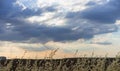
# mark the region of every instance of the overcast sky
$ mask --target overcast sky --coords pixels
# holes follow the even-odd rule
[[[78,51],[77,57],[78,56],[82,56],[86,55],[87,56],[91,56],[92,52],[94,52],[96,57],[97,56],[103,56],[108,55],[106,56],[112,57],[116,55],[120,50],[120,28],[119,30],[120,24],[120,0],[0,0],[0,56],[5,56],[9,58],[13,58],[18,57],[18,58],[22,57],[25,52],[25,58],[34,58],[37,56],[38,58],[42,58],[48,56],[52,50],[59,48],[58,52],[56,54],[56,58],[61,57],[59,58],[66,57],[74,57],[74,54],[77,49]]]

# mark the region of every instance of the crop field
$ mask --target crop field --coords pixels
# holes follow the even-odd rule
[[[15,59],[1,60],[0,63],[0,71],[120,71],[120,58],[66,58],[64,59]]]

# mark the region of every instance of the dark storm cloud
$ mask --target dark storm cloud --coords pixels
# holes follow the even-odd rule
[[[0,40],[15,41],[23,41],[28,40],[32,38],[36,38],[37,40],[41,40],[38,42],[43,42],[51,40],[57,41],[72,40],[76,40],[80,38],[89,38],[93,37],[89,34],[83,32],[85,31],[79,32],[77,32],[73,30],[70,29],[72,28],[62,27],[48,27],[44,25],[42,25],[30,24],[24,21],[14,20],[10,20],[7,22],[11,22],[12,26],[14,26],[14,27],[10,29],[6,29],[8,28],[1,26],[3,27],[0,37]],[[5,22],[4,25],[5,26]],[[86,31],[87,33],[87,30]]]
[[[28,8],[27,8],[23,10],[22,11],[22,6],[18,6],[20,5],[15,2],[18,0],[0,0],[0,19],[6,19],[4,20],[15,18],[13,19],[18,18],[22,18],[29,17],[34,15],[35,16],[39,16],[44,12],[49,12],[57,10],[52,6],[43,8],[34,9]]]
[[[66,17],[68,21],[67,23],[71,25],[70,26],[78,27],[77,30],[84,30],[82,31],[86,34],[85,35],[89,34],[88,36],[89,38],[89,35],[93,37],[95,35],[99,34],[103,34],[112,32],[116,32],[118,28],[117,27],[115,24],[116,20],[118,20],[120,16],[120,7],[119,9],[120,5],[120,0],[110,0],[109,2],[105,3],[91,6],[86,9],[82,11],[73,12],[69,12],[66,16]],[[90,3],[91,5],[91,2]],[[89,3],[88,4],[89,6]]]
[[[81,19],[79,18],[90,20],[88,21],[93,21],[97,23],[97,22],[103,24],[112,24],[116,22],[116,19],[117,21],[120,17],[120,11],[119,13],[120,9],[119,6],[120,8],[120,1],[118,0],[111,0],[108,2],[103,4],[95,5],[86,9],[82,11],[74,12],[70,12],[67,16],[67,18],[75,18],[76,16],[76,19]],[[91,5],[91,1],[87,4],[89,5],[90,2]]]
[[[87,19],[91,21],[97,21],[95,22],[105,23],[103,24],[108,23],[106,24],[110,23],[109,24],[117,22],[115,21],[120,18],[120,0],[110,0],[110,1],[104,4],[98,5],[94,5],[96,6],[87,9],[81,12],[80,14],[82,18]]]
[[[17,20],[17,23],[12,21],[12,22],[14,26],[15,27],[11,30],[15,32],[12,34],[10,32],[9,36],[10,34],[12,35],[16,35],[16,39],[15,40],[15,36],[10,36],[10,38],[8,37],[7,36],[6,40],[8,39],[9,41],[9,39],[13,41],[16,40],[18,41],[23,40],[29,40],[31,38],[37,38],[37,40],[41,40],[38,42],[42,41],[43,42],[51,40],[57,41],[72,40],[76,40],[80,38],[89,38],[93,37],[89,34],[83,32],[85,31],[79,32],[72,30],[70,29],[72,28],[62,27],[48,27],[44,25],[28,24],[30,23],[24,22],[20,22],[22,21],[18,22]],[[1,40],[3,38],[2,36]],[[3,41],[5,39],[4,37]],[[86,31],[87,33],[87,30]]]
[[[26,22],[18,21],[17,20],[15,21],[12,20],[11,22],[9,19],[9,23],[10,21],[14,27],[15,28],[13,28],[10,30],[5,29],[5,32],[4,30],[2,34],[1,32],[0,38],[1,40],[14,41],[23,41],[28,40],[32,38],[36,38],[36,39],[40,41],[38,42],[45,42],[50,40],[59,41],[76,40],[80,38],[88,38],[86,39],[92,38],[92,35],[89,33],[85,33],[88,32],[86,28],[86,30],[81,32],[77,31],[71,30],[71,28],[63,27],[49,27],[42,25],[30,24]]]
[[[8,14],[9,16],[9,13],[12,9],[13,11],[13,3],[17,0],[0,0],[0,18],[6,18],[7,16]]]
[[[88,39],[92,38],[94,35],[99,34],[107,33],[116,31],[117,29],[117,27],[113,24],[104,24],[107,23],[114,23],[115,21],[118,17],[116,14],[118,13],[119,16],[119,14],[118,12],[116,13],[112,13],[116,11],[116,9],[119,10],[117,9],[119,8],[113,9],[118,6],[113,7],[112,4],[119,0],[116,0],[112,2],[111,1],[108,3],[104,5],[96,5],[93,7],[87,9],[81,12],[71,12],[67,14],[66,18],[68,19],[67,21],[68,25],[64,27],[52,27],[43,25],[39,25],[36,23],[31,23],[23,20],[27,17],[36,16],[40,16],[42,13],[47,12],[52,12],[56,11],[55,7],[48,7],[41,9],[40,8],[36,10],[27,8],[24,11],[19,5],[15,5],[13,4],[17,1],[15,0],[0,0],[0,36],[0,40],[11,41],[26,41],[32,39],[30,38],[34,38],[38,40],[40,41],[38,42],[44,42],[53,40],[56,41],[61,41],[76,40],[81,38]],[[101,15],[99,14],[100,12],[101,14]],[[84,21],[81,20],[84,19]],[[97,8],[97,12],[96,10]],[[10,24],[7,24],[8,23]],[[99,24],[96,24],[97,23]]]
[[[11,23],[15,25],[18,25],[18,20],[17,22],[15,18],[14,21],[12,21],[10,20],[14,18],[12,17],[16,17],[14,16],[18,17],[18,14],[22,13],[20,7],[18,6],[14,6],[14,3],[17,1],[15,0],[0,0],[0,40],[14,40],[12,39],[17,40],[17,39],[21,40],[24,38],[18,34],[20,33],[16,31],[12,31],[12,29],[7,29],[8,25],[7,27],[6,23]]]
[[[55,9],[54,7],[47,7],[43,9],[45,10],[41,11],[41,9],[40,9],[36,12],[33,10],[26,8],[28,9],[23,10],[18,6],[14,6],[15,0],[10,0],[10,2],[8,2],[8,0],[4,1],[6,0],[1,0],[2,5],[1,6],[1,10],[0,17],[2,20],[0,24],[1,26],[0,30],[1,34],[0,36],[0,40],[13,41],[23,41],[28,40],[32,38],[36,38],[38,40],[43,41],[41,42],[52,40],[57,41],[72,40],[76,40],[80,38],[89,38],[93,37],[91,35],[86,33],[85,35],[84,31],[80,32],[77,32],[68,27],[48,27],[44,25],[41,25],[31,24],[22,20],[25,17],[39,15],[40,13],[44,11],[44,12],[48,11],[52,12],[56,10]],[[12,28],[7,28],[7,27],[6,23],[10,23],[12,25],[9,25],[14,27]],[[16,18],[20,18],[21,19],[16,19]],[[87,30],[86,31],[87,33]]]
[[[37,38],[44,39],[45,37],[49,37],[44,34],[47,32],[49,33],[49,29],[51,28],[44,27],[39,25],[33,25],[22,20],[23,19],[26,17],[34,16],[37,15],[37,16],[39,15],[40,16],[42,12],[47,12],[45,11],[50,12],[55,11],[55,8],[51,7],[53,6],[42,8],[44,9],[39,9],[36,11],[32,9],[26,8],[25,10],[21,10],[23,9],[18,5],[17,5],[14,3],[18,0],[0,0],[0,20],[1,18],[0,23],[0,40],[13,41],[20,41],[29,40],[31,38]],[[10,26],[7,26],[7,23],[10,23]],[[48,31],[43,31],[46,29]],[[11,25],[12,27],[12,28],[10,27]],[[6,28],[9,27],[11,28]]]

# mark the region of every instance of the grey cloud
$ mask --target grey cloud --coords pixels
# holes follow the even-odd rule
[[[97,23],[95,24],[99,23],[97,24],[112,24],[116,22],[116,19],[117,21],[120,17],[120,11],[119,13],[120,9],[119,6],[120,8],[120,1],[118,0],[110,0],[109,2],[101,4],[95,5],[91,7],[89,7],[86,9],[82,11],[74,12],[67,13],[69,14],[65,17],[68,18],[72,18],[79,19],[80,18],[95,22]],[[91,0],[88,4],[90,3],[91,5]]]
[[[96,2],[92,1],[90,1],[85,5],[87,6],[91,6],[96,5]]]
[[[107,42],[100,42],[96,44],[105,45],[111,45],[113,43]]]
[[[31,38],[36,38],[41,41],[47,41],[51,40],[58,41],[73,40],[76,40],[80,38],[91,38],[92,36],[91,35],[86,33],[85,35],[84,31],[80,32],[79,32],[72,30],[70,29],[72,28],[64,27],[49,27],[42,25],[30,24],[26,22],[27,23],[23,22],[23,24],[20,20],[20,22],[16,21],[18,22],[17,25],[13,23],[14,27],[12,30],[13,31],[18,33],[20,35],[16,37],[22,36],[20,39],[19,37],[17,41],[19,41],[23,39],[24,40],[29,40]],[[14,40],[16,40],[15,37],[10,37]],[[8,36],[7,40],[9,38]]]
[[[8,30],[7,29],[3,29],[5,30],[1,33],[0,38],[1,40],[14,41],[24,41],[28,40],[32,38],[36,38],[36,39],[40,41],[38,42],[44,42],[52,40],[57,41],[63,41],[72,40],[76,40],[80,38],[83,38],[88,39],[94,37],[90,34],[92,33],[85,33],[89,31],[88,29],[87,31],[87,27],[85,31],[80,31],[72,30],[71,28],[67,27],[49,27],[42,25],[30,24],[26,22],[22,21],[24,22],[17,20],[14,21],[14,20],[9,21],[11,20],[8,21],[11,22],[12,26],[14,26],[13,28]]]
[[[81,13],[76,12],[78,13],[71,12],[66,15],[67,21],[67,23],[69,24],[69,28],[70,27],[74,28],[72,27],[77,28],[75,30],[79,35],[83,35],[83,33],[86,37],[83,38],[87,39],[87,37],[91,38],[95,36],[94,35],[102,34],[114,32],[117,32],[118,28],[114,23],[110,24],[103,23],[99,22],[91,21],[92,20],[83,19],[80,14]]]
[[[96,5],[93,7],[88,8],[80,13],[81,17],[85,19],[89,19],[88,20],[99,22],[102,23],[106,24],[104,23],[110,24],[111,23],[115,23],[117,19],[118,20],[120,17],[120,11],[119,13],[120,9],[119,6],[120,8],[120,1],[118,0],[110,0],[110,1],[104,4],[98,5]]]
[[[23,10],[22,11],[22,7],[17,4],[15,4],[17,0],[0,0],[0,19],[4,19],[2,20],[6,19],[5,20],[9,19],[7,20],[11,19],[20,18],[18,19],[23,18],[29,17],[34,15],[35,16],[39,16],[44,12],[51,12],[56,11],[55,7],[53,6],[42,8],[30,9],[32,8],[27,8]],[[29,4],[29,1],[28,2]]]
[[[35,11],[34,9],[30,9],[28,8],[24,10],[23,11],[19,5],[15,5],[13,4],[17,1],[15,0],[0,0],[0,20],[1,18],[0,23],[0,40],[13,41],[20,41],[29,40],[31,38],[36,38],[41,39],[46,38],[47,40],[47,36],[48,38],[50,37],[48,36],[47,35],[47,34],[52,31],[52,28],[48,28],[44,26],[37,25],[33,25],[22,20],[26,17],[34,16],[36,15],[38,16],[39,14],[39,17],[42,12],[51,12],[55,11],[55,7],[54,9],[52,6],[41,9],[40,8]],[[10,23],[13,28],[8,29],[6,23]],[[52,39],[52,34],[55,35],[54,31],[50,36],[51,36]],[[50,29],[51,31],[49,31]],[[47,33],[45,32],[49,32]]]
[[[66,16],[67,22],[70,28],[71,27],[77,27],[76,31],[81,32],[81,33],[86,35],[87,37],[91,36],[94,37],[94,35],[101,34],[103,34],[113,32],[117,32],[118,28],[114,23],[117,21],[115,20],[118,20],[120,16],[119,10],[120,4],[119,0],[111,0],[107,3],[105,3],[97,5],[91,6],[86,9],[82,11],[73,12],[69,12]]]
[[[106,41],[102,42],[90,42],[90,44],[94,44],[105,45],[111,45],[113,43]]]
[[[104,16],[106,12],[109,12],[116,11],[116,8],[114,11],[114,7],[112,6],[108,6],[109,3],[111,5],[111,2],[109,2],[106,6],[103,11],[102,11],[98,9],[102,9],[103,6],[100,5],[100,6],[91,7],[81,12],[72,12],[68,13],[66,17],[65,17],[67,20],[67,26],[61,27],[52,27],[43,25],[39,25],[35,23],[30,24],[32,23],[23,20],[25,19],[23,18],[38,15],[40,16],[42,12],[52,12],[56,11],[55,7],[47,7],[43,9],[39,9],[36,11],[32,9],[26,8],[28,9],[23,10],[18,6],[13,6],[13,3],[17,0],[0,0],[0,6],[1,4],[0,13],[0,40],[11,41],[16,41],[18,42],[30,40],[32,38],[34,38],[40,41],[37,42],[45,42],[53,40],[56,41],[63,41],[76,40],[82,38],[86,39],[90,39],[91,38],[95,36],[93,35],[107,33],[117,31],[117,27],[114,24],[105,24],[109,22],[111,23],[115,23],[114,22],[116,18],[116,15],[112,17],[111,18],[112,14],[108,15],[110,14],[107,14]],[[6,23],[11,23],[12,28],[7,28],[7,27]],[[100,15],[97,13],[102,13],[102,15],[98,16]],[[98,11],[94,10],[97,9]],[[106,17],[107,15],[109,16],[107,17]],[[112,11],[111,10],[112,8]],[[107,20],[104,20],[105,19]]]

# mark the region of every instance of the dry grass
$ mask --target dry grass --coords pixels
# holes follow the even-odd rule
[[[26,50],[24,54],[21,58],[22,59],[15,59],[1,60],[0,63],[0,71],[120,71],[120,55],[117,55],[116,58],[109,58],[105,57],[101,58],[96,58],[92,57],[94,56],[94,54],[93,52],[91,58],[81,57],[83,58],[71,58],[57,59],[53,59],[54,56],[59,49],[54,49],[56,50],[52,50],[49,56],[50,57],[45,57],[45,59],[23,59],[25,54],[28,52]],[[77,49],[74,55],[75,56],[77,55],[78,51]]]
[[[10,60],[0,61],[0,71],[120,71],[120,59],[118,58],[73,58],[69,59],[50,59],[38,60],[34,60],[30,59],[32,60],[28,59],[30,60],[24,59],[16,59]]]

